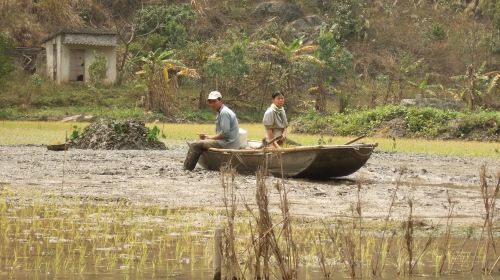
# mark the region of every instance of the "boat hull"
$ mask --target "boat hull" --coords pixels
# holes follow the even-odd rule
[[[254,173],[262,166],[267,165],[268,172],[276,176],[322,179],[347,176],[359,170],[367,161],[377,144],[356,144],[354,145],[344,145],[310,146],[278,149],[274,150],[235,150],[213,149],[204,152],[200,158],[199,164],[206,169],[218,171],[223,166],[229,163],[240,173]]]

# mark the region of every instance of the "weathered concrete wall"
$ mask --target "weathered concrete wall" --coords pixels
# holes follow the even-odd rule
[[[60,71],[58,83],[65,82],[69,82],[70,80],[70,48],[66,45],[61,44],[61,38],[59,35],[58,40],[58,45],[61,49],[60,53],[60,57],[61,57],[59,65]]]
[[[89,67],[93,62],[95,58],[94,55],[94,51],[103,55],[107,61],[107,69],[106,78],[104,82],[108,84],[112,84],[116,82],[117,78],[117,69],[116,65],[117,61],[116,54],[116,46],[98,46],[90,45],[68,44],[63,44],[64,40],[63,36],[57,36],[57,37],[46,42],[44,44],[46,51],[46,74],[50,79],[54,80],[58,83],[70,82],[70,53],[72,49],[81,49],[85,50],[85,68],[84,81],[89,82]],[[53,47],[56,43],[56,59],[54,60],[54,52]],[[72,42],[77,42],[74,40],[84,38],[74,37]],[[56,77],[53,76],[55,66],[56,70]],[[113,43],[111,39],[108,38],[108,43]],[[89,40],[86,36],[85,40]]]
[[[92,47],[86,49],[85,62],[85,82],[89,82],[90,78],[89,67],[94,61],[95,57],[94,53],[98,53],[102,55],[106,58],[107,64],[107,70],[106,77],[103,83],[111,84],[115,83],[117,78],[116,57],[116,47]]]
[[[60,71],[59,64],[60,66],[60,62],[59,49],[57,43],[57,38],[55,38],[48,41],[44,44],[44,48],[46,49],[46,73],[47,77],[53,80],[58,81],[59,81],[59,79],[58,75]],[[54,72],[56,72],[56,76],[54,76]],[[55,47],[55,54],[54,52],[54,46]]]

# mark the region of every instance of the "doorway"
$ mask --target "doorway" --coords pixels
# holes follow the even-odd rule
[[[85,81],[85,50],[79,49],[71,49],[70,52],[70,81],[74,81],[83,82]]]

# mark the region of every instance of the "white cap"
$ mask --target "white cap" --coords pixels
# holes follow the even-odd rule
[[[222,96],[220,92],[216,91],[211,91],[213,92],[210,92],[207,99],[210,100],[216,100],[220,98],[222,98]]]

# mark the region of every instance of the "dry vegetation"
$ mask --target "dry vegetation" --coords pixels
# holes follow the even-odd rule
[[[343,273],[352,278],[389,277],[393,275],[400,277],[416,275],[451,275],[464,274],[498,275],[500,270],[497,266],[500,260],[500,255],[496,248],[499,241],[498,230],[498,213],[494,213],[500,190],[500,173],[496,174],[496,185],[490,186],[487,181],[487,166],[482,166],[480,172],[481,188],[484,204],[484,225],[478,229],[468,228],[465,233],[459,233],[460,229],[453,228],[454,207],[456,202],[448,195],[444,224],[426,224],[414,217],[413,198],[411,194],[406,194],[408,214],[406,219],[401,221],[393,220],[391,215],[405,169],[401,169],[391,196],[388,213],[383,222],[374,224],[366,221],[363,216],[362,179],[357,182],[357,199],[351,203],[351,212],[346,219],[323,221],[322,226],[304,231],[301,224],[290,216],[290,205],[287,199],[287,189],[283,181],[279,179],[274,183],[280,199],[276,209],[279,214],[272,214],[271,208],[264,169],[257,172],[256,204],[257,212],[246,202],[245,207],[254,222],[250,221],[246,239],[240,240],[239,245],[235,233],[235,227],[238,223],[237,218],[245,220],[245,215],[241,216],[237,215],[234,179],[235,173],[230,167],[226,167],[221,174],[223,187],[225,192],[226,222],[225,252],[226,264],[221,274],[228,279],[299,279],[298,273],[308,256],[306,252],[311,248],[324,279],[334,279]]]

